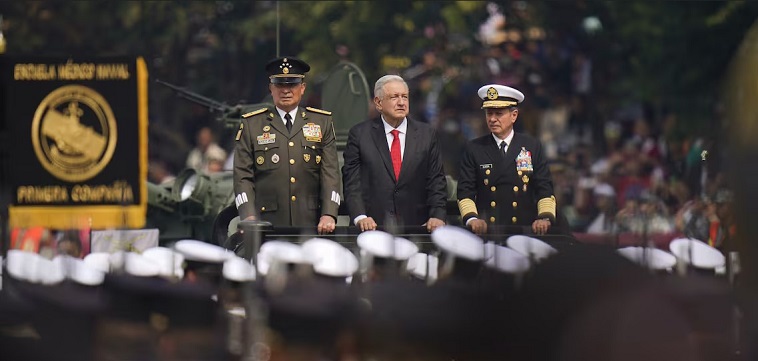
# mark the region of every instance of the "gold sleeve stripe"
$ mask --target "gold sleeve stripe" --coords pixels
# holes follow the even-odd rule
[[[318,113],[326,115],[332,115],[332,112],[315,108],[310,107],[306,107],[307,110]]]
[[[464,216],[468,214],[473,214],[478,215],[478,213],[475,202],[471,199],[467,198],[458,201],[458,205],[461,216]]]
[[[255,115],[260,114],[268,110],[266,109],[268,108],[264,108],[249,112],[242,115],[243,118],[248,118]]]
[[[483,108],[496,107],[506,107],[511,106],[519,104],[518,103],[514,101],[494,100],[483,101]]]
[[[538,215],[540,216],[548,214],[555,218],[556,214],[556,205],[555,196],[547,197],[539,200],[537,205]]]

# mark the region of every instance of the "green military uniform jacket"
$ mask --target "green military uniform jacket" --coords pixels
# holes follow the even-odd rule
[[[235,201],[241,220],[251,216],[270,222],[275,226],[316,226],[321,215],[330,215],[336,219],[341,200],[339,168],[334,127],[330,112],[307,107],[298,107],[291,131],[287,129],[277,110],[264,108],[244,115],[237,134],[234,161],[234,181]]]

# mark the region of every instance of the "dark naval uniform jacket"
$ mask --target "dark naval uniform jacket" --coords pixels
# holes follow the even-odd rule
[[[527,134],[515,133],[504,157],[491,133],[470,141],[465,146],[460,167],[460,173],[457,191],[459,209],[464,223],[470,218],[475,217],[485,220],[488,224],[503,225],[531,225],[537,218],[549,218],[555,225],[556,206],[551,175],[540,142]]]
[[[299,107],[291,131],[287,129],[277,110],[264,108],[245,114],[237,132],[234,160],[234,180],[235,202],[241,219],[251,216],[270,222],[275,226],[316,226],[321,215],[330,215],[336,220],[341,199],[340,191],[341,187],[334,127],[330,112],[308,107]]]

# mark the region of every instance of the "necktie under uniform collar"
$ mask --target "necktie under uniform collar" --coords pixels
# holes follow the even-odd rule
[[[292,120],[292,119],[289,113],[286,113],[285,115],[286,125],[288,132],[291,132],[291,129],[293,125]]]

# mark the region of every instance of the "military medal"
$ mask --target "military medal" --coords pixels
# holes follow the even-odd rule
[[[317,155],[316,158],[316,164],[319,164],[321,160],[321,156],[319,155]]]
[[[307,141],[314,142],[321,142],[322,136],[320,125],[313,123],[308,123],[303,126],[303,134]]]
[[[274,163],[275,164],[279,162],[280,158],[278,155],[279,154],[274,154],[271,158],[272,163]]]
[[[311,157],[310,154],[303,154],[304,161],[307,163],[307,161],[308,163]]]
[[[301,114],[303,118],[306,118],[306,113],[304,110]]]
[[[258,165],[262,165],[264,162],[264,157],[262,156],[258,156],[260,157],[257,157],[256,161]]]
[[[533,172],[533,167],[532,163],[531,152],[526,150],[523,146],[516,159],[516,170],[519,172]]]
[[[263,131],[265,132],[269,132],[271,128],[269,125],[267,125],[263,127]]]

